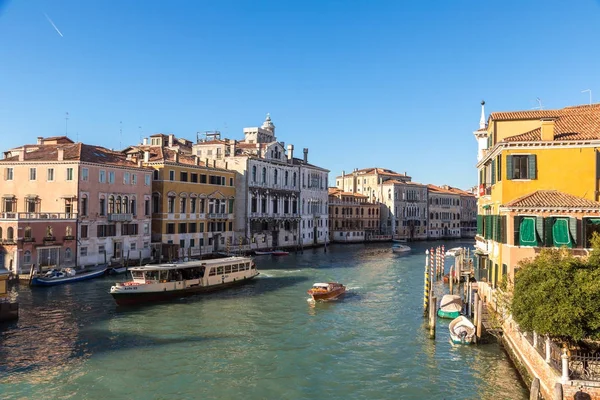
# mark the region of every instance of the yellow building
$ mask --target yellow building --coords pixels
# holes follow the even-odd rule
[[[600,104],[570,107],[554,110],[541,110],[492,113],[485,124],[483,104],[479,130],[474,132],[479,144],[479,150],[477,167],[479,172],[478,203],[478,220],[476,242],[479,280],[489,282],[489,290],[507,277],[513,282],[515,270],[522,259],[535,257],[543,247],[568,247],[577,255],[588,255],[592,233],[600,230],[600,204],[599,200],[600,164]]]
[[[143,145],[130,147],[124,150],[131,158],[140,160],[143,165],[154,169],[152,184],[152,241],[178,245],[180,255],[188,255],[197,256],[214,252],[227,250],[228,245],[234,243],[235,172],[207,165],[191,153],[191,145],[181,140],[166,140],[167,136],[158,134],[151,137],[151,144],[147,145],[145,139]]]

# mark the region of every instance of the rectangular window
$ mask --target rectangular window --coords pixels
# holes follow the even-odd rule
[[[167,234],[174,234],[175,232],[175,224],[173,223],[168,223],[167,226]]]
[[[137,235],[138,233],[138,224],[122,224],[121,227],[121,233],[123,236],[132,235]]]
[[[137,183],[137,174],[132,174],[131,178],[132,184],[132,185],[136,185]]]
[[[87,168],[82,168],[82,177],[81,175],[82,181],[88,181],[89,177],[89,169]]]
[[[170,181],[174,181],[175,179],[175,171],[171,170],[169,172],[169,179]]]
[[[179,232],[177,233],[187,233],[187,223],[179,223]]]
[[[14,172],[13,168],[6,168],[5,171],[5,180],[9,180],[12,181],[14,177]]]
[[[105,246],[103,245],[99,245],[98,249],[98,253],[101,254],[105,253],[106,249],[105,251]]]
[[[185,239],[180,239],[180,248],[184,249],[185,247]]]
[[[174,213],[174,209],[175,197],[173,196],[168,196],[168,213]]]
[[[188,182],[188,173],[186,172],[180,172],[180,181],[183,182]]]
[[[144,202],[144,215],[146,216],[150,215],[150,200],[148,199],[147,198]]]
[[[115,182],[115,172],[113,171],[109,171],[108,174],[108,183],[111,184]]]
[[[207,176],[203,174],[201,174],[200,177],[200,183],[202,184],[206,184],[207,182]]]
[[[194,183],[198,183],[198,174],[196,173],[192,173],[190,174],[191,182]]]
[[[146,241],[143,243],[143,247],[144,249],[148,249],[149,247],[149,242]]]
[[[88,212],[88,199],[86,196],[82,196],[81,201],[81,212],[82,216],[87,216]]]
[[[130,250],[135,251],[136,249],[136,243],[134,242],[135,243],[130,243]]]
[[[34,181],[36,180],[36,168],[30,168],[29,173],[29,180]]]
[[[194,248],[195,244],[195,240],[194,239],[190,239],[190,248]]]
[[[188,232],[191,233],[196,233],[197,231],[197,224],[195,223],[189,223],[188,226]]]
[[[47,181],[50,182],[54,181],[54,169],[52,168],[48,168],[47,171]]]
[[[229,186],[232,186],[233,188],[234,184],[234,180],[233,178],[229,178]]]
[[[204,222],[200,222],[199,225],[199,232],[202,233],[206,230],[203,229],[205,228],[205,224]]]
[[[537,171],[536,166],[536,155],[508,155],[506,160],[507,168],[507,179],[516,180],[537,179],[536,175]]]
[[[80,256],[84,257],[87,256],[87,247],[81,247],[80,250]]]
[[[116,236],[116,225],[97,225],[97,237],[111,237]]]
[[[99,182],[101,183],[105,183],[106,181],[106,171],[104,170],[100,170],[99,173]]]
[[[103,216],[105,215],[106,211],[106,200],[104,199],[100,199],[100,215]]]
[[[80,235],[82,239],[84,239],[88,238],[88,225],[81,225],[80,230]]]
[[[123,183],[125,184],[129,184],[130,180],[130,174],[129,172],[125,172],[123,175]]]
[[[145,176],[145,186],[150,186],[151,182],[151,175],[147,174]],[[158,172],[157,170],[156,172]]]
[[[144,223],[144,232],[143,230],[144,235],[149,235],[150,233],[150,227],[149,223]]]
[[[159,170],[154,170],[153,173],[153,180],[158,181],[159,179]]]
[[[68,181],[72,181],[73,179],[73,168],[67,168],[66,171],[66,180]]]
[[[536,228],[536,217],[523,217],[519,216],[515,218],[515,245],[533,247],[537,247],[538,244]]]

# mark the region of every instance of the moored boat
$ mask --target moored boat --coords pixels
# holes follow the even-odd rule
[[[119,267],[112,267],[108,269],[108,274],[111,275],[115,275],[122,274],[127,272],[127,267],[123,266]]]
[[[284,256],[289,254],[289,252],[281,250],[275,250],[271,252],[272,257],[273,256]]]
[[[230,257],[208,260],[197,260],[174,264],[149,265],[129,268],[133,280],[122,283],[117,283],[111,287],[110,292],[118,305],[124,305],[137,304],[172,299],[201,293],[214,291],[245,283],[259,275],[254,262],[249,257]]]
[[[459,344],[472,344],[476,329],[469,319],[464,316],[459,316],[449,323],[449,329],[450,335],[452,343]]]
[[[71,268],[67,268],[59,270],[55,269],[52,270],[43,275],[34,276],[31,280],[31,286],[50,286],[81,281],[99,277],[105,274],[108,267],[104,266],[99,268],[91,270],[78,272]]]
[[[408,246],[402,244],[396,243],[393,245],[392,246],[392,252],[397,253],[406,253],[411,251],[411,248]]]
[[[455,257],[464,252],[464,249],[460,247],[455,247],[457,248],[452,248],[446,251],[445,256],[446,257]]]
[[[438,310],[437,315],[441,318],[456,318],[461,315],[462,305],[462,301],[459,295],[444,295],[440,303],[440,307]]]
[[[330,282],[326,283],[315,283],[312,288],[306,292],[311,296],[313,300],[332,300],[336,299],[345,293],[346,289],[344,285],[336,282]]]
[[[270,255],[273,253],[270,251],[254,251],[254,255],[258,255],[256,256],[263,255]]]

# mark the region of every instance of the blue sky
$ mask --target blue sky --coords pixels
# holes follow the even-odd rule
[[[298,156],[309,147],[309,161],[331,170],[331,178],[351,169],[379,166],[410,174],[415,181],[466,187],[476,184],[476,144],[472,133],[478,126],[481,99],[486,99],[486,112],[536,108],[538,96],[546,109],[589,102],[587,88],[600,97],[599,72],[600,2],[591,0],[563,1],[425,1],[311,1],[109,1],[0,1],[0,134],[2,150],[35,140],[37,136],[63,135],[65,131],[65,112],[69,112],[68,131],[71,138],[112,148],[140,142],[140,134],[171,133],[193,140],[196,132],[219,129],[228,137],[242,139],[242,127],[259,126],[270,111],[280,141],[294,144]],[[44,15],[54,22],[62,37]]]

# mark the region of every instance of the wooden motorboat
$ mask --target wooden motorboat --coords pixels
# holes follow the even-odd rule
[[[270,251],[254,251],[254,253],[256,256],[263,255],[270,255],[273,253]]]
[[[55,269],[49,271],[43,275],[39,275],[32,278],[31,283],[32,286],[51,286],[96,278],[105,274],[108,267],[104,266],[93,270],[78,272],[71,268],[67,268],[59,270]]]
[[[440,307],[438,310],[437,315],[441,318],[456,318],[460,316],[462,309],[462,301],[459,295],[444,295],[440,303]]]
[[[272,257],[273,256],[284,256],[289,254],[289,252],[281,250],[275,250],[271,252]]]
[[[476,329],[469,319],[464,316],[459,316],[449,323],[449,329],[450,335],[452,343],[459,344],[471,344],[476,333]]]
[[[311,296],[313,300],[332,300],[336,299],[345,293],[346,289],[344,285],[334,282],[330,282],[326,283],[315,283],[312,288],[306,292]]]
[[[409,246],[397,243],[396,243],[392,245],[392,252],[397,253],[406,253],[411,251],[411,249]]]

